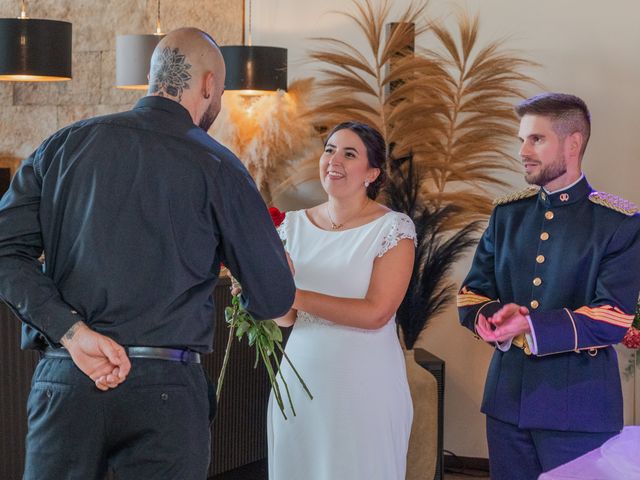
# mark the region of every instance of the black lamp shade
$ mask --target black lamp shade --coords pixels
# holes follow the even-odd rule
[[[68,22],[38,19],[2,18],[0,22],[0,80],[9,81],[58,81],[71,79],[72,73],[72,24]]]
[[[235,46],[224,46],[220,48],[225,61],[226,73],[225,90],[247,90],[264,91],[287,90],[287,49],[278,47],[260,46]]]

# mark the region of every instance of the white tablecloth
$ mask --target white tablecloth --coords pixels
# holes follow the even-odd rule
[[[640,426],[630,426],[624,428],[620,434],[612,438],[600,447],[568,463],[554,469],[539,476],[538,480],[640,480]]]

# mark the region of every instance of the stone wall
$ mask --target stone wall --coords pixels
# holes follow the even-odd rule
[[[44,83],[0,82],[0,157],[26,157],[48,136],[69,123],[92,116],[126,110],[146,93],[142,91],[126,91],[115,88],[115,37],[120,34],[139,34],[155,32],[157,0],[40,0],[27,2],[28,17],[70,21],[73,25],[73,80],[65,82]],[[163,0],[161,4],[161,23],[164,32],[183,26],[194,26],[207,31],[221,44],[240,43],[242,32],[242,0]],[[0,0],[0,18],[16,18],[20,12],[20,0]]]

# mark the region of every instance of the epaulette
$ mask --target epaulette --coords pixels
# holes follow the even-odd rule
[[[531,186],[523,190],[506,194],[493,200],[493,205],[496,206],[511,203],[516,201],[534,196],[538,194],[540,188]]]
[[[638,206],[631,202],[615,195],[604,192],[594,191],[589,196],[589,200],[597,204],[611,209],[629,216],[632,216],[639,212]]]

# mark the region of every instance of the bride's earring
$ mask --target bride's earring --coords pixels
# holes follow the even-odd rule
[[[371,183],[367,180],[365,180],[364,185],[366,189],[370,184]]]

